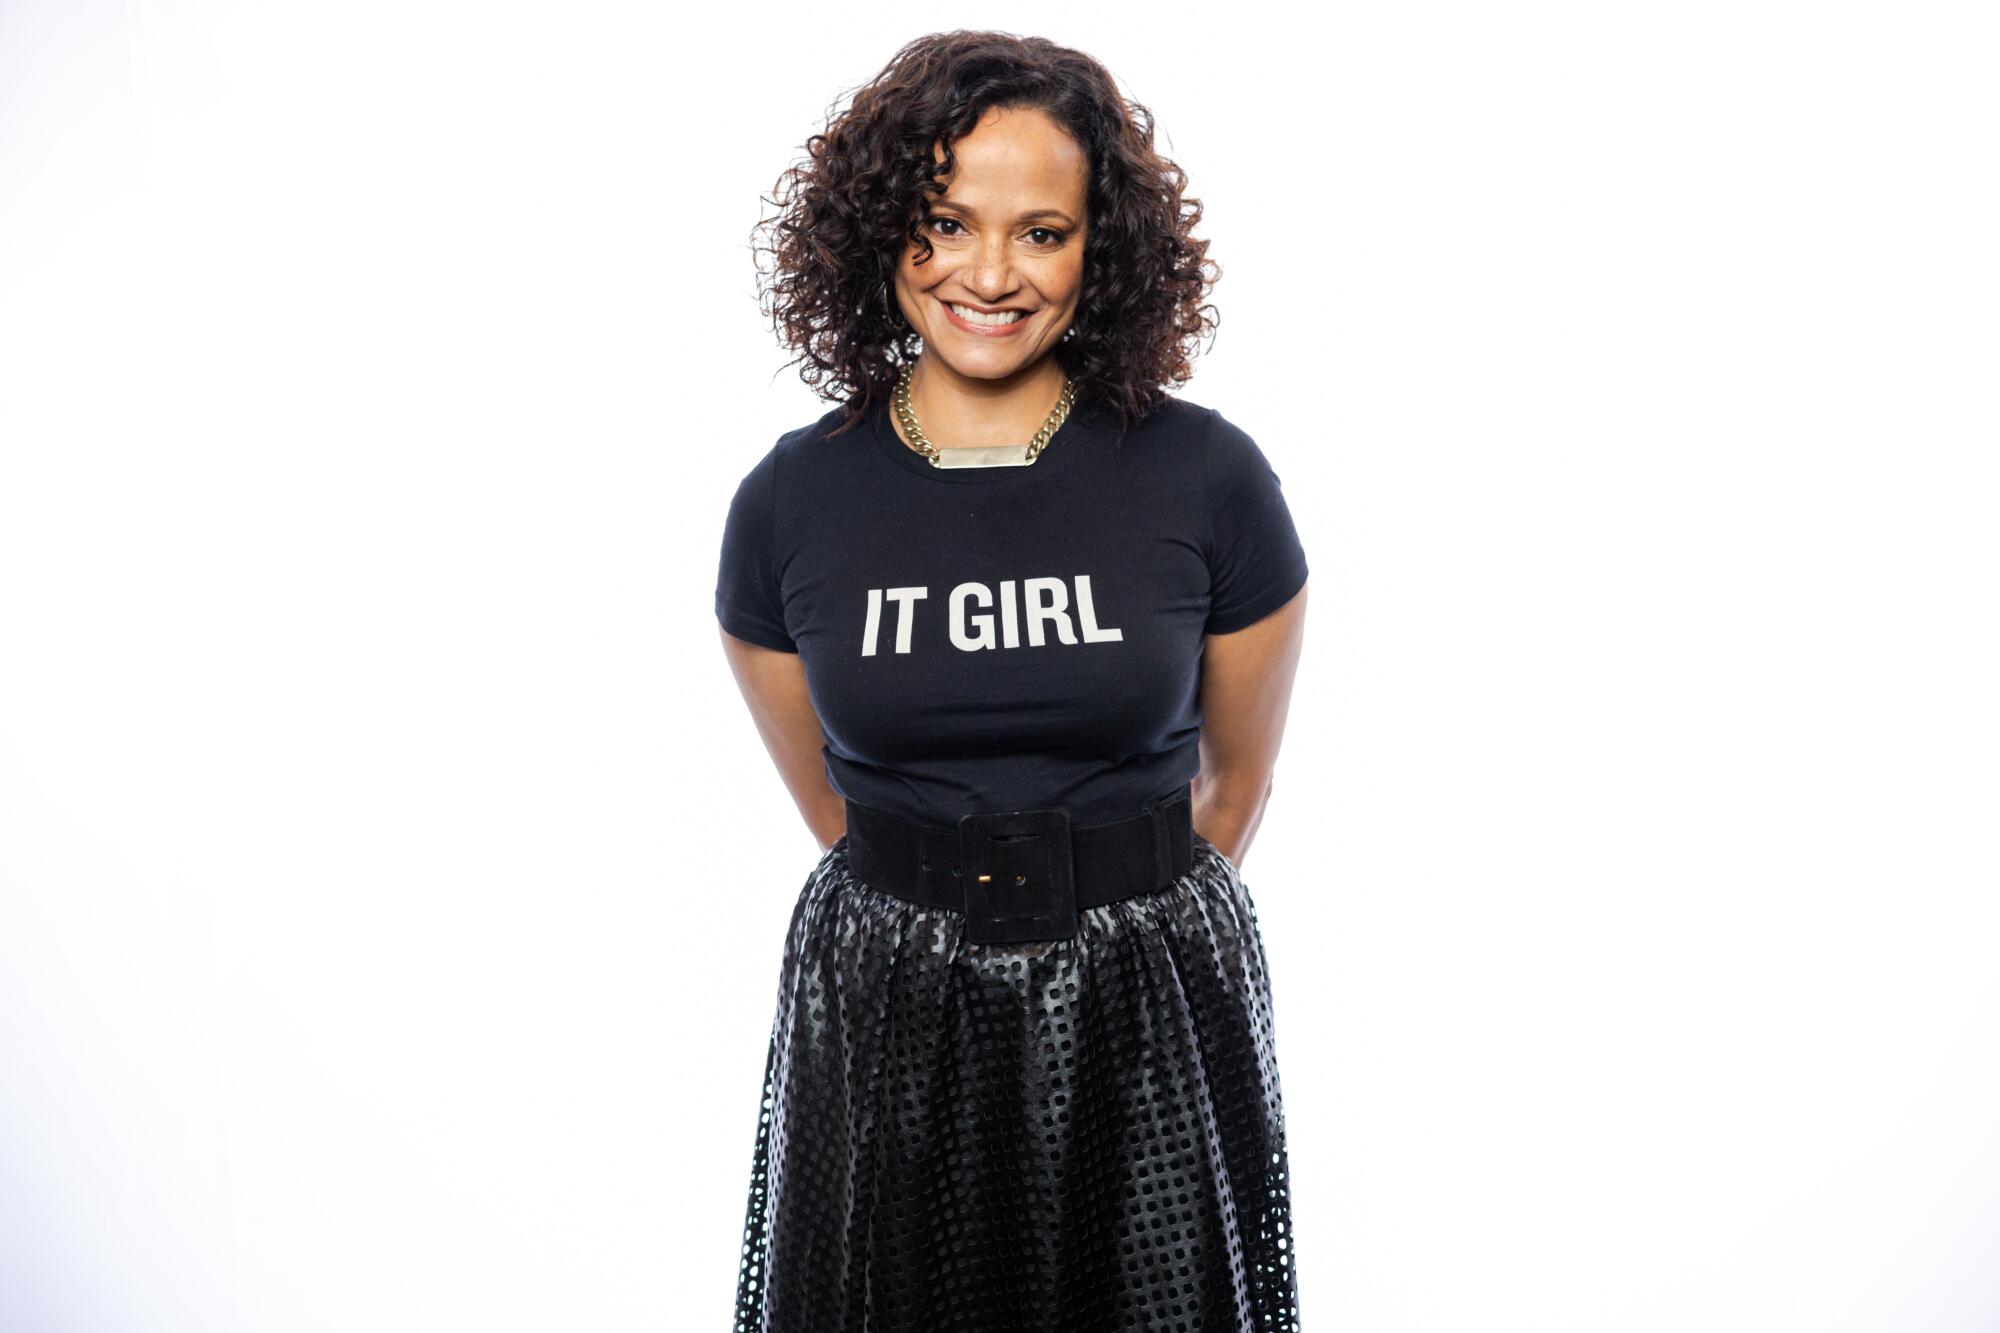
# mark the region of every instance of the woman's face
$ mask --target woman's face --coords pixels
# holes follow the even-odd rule
[[[1083,289],[1088,163],[1084,150],[1041,110],[995,108],[968,134],[954,143],[957,161],[945,195],[930,202],[923,228],[933,247],[930,258],[919,265],[917,247],[906,246],[895,276],[897,302],[922,338],[926,356],[936,356],[965,378],[1002,379],[1032,366],[1053,349],[1076,315]],[[1023,312],[1005,326],[969,323],[952,303]]]

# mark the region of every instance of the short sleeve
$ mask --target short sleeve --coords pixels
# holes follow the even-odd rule
[[[1252,437],[1211,408],[1210,436],[1204,468],[1209,529],[1210,607],[1204,633],[1230,633],[1253,624],[1289,602],[1307,580],[1308,562],[1275,471]]]
[[[777,451],[773,449],[741,480],[728,509],[722,540],[714,604],[717,621],[733,636],[777,651],[798,652],[798,648],[786,626],[780,589],[775,572],[775,470]]]

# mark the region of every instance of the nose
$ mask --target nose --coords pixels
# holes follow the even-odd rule
[[[981,239],[973,258],[969,284],[986,303],[997,303],[1012,287],[1010,237],[995,234]]]

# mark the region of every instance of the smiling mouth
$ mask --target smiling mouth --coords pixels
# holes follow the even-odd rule
[[[1022,322],[1028,317],[1028,312],[1017,309],[1005,309],[989,314],[957,302],[943,301],[948,311],[956,318],[962,322],[984,328],[1003,329]]]

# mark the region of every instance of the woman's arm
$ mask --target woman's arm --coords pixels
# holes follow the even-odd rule
[[[1192,816],[1196,830],[1241,869],[1271,791],[1303,639],[1308,587],[1304,586],[1280,609],[1251,625],[1231,633],[1206,635],[1200,697],[1204,720],[1200,741],[1200,772],[1194,781]]]
[[[845,802],[827,781],[822,750],[825,740],[822,725],[810,701],[803,660],[799,653],[775,650],[745,641],[719,629],[727,659],[766,748],[823,853],[846,831]]]

